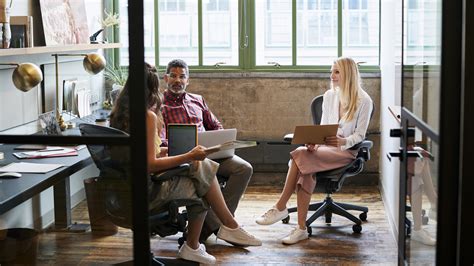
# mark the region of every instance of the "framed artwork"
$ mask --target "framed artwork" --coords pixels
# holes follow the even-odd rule
[[[72,44],[89,43],[89,32],[84,0],[40,0],[40,7],[46,46],[68,44]]]
[[[56,119],[55,112],[56,111],[51,111],[39,115],[38,118],[38,122],[41,128],[44,135],[62,135],[59,124],[58,123]]]
[[[10,16],[11,37],[10,48],[14,48],[33,47],[34,43],[33,38],[33,20],[32,16]]]

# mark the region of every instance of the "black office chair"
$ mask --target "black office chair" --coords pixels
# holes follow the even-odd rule
[[[131,186],[130,159],[129,146],[119,146],[103,144],[104,145],[86,145],[94,162],[100,171],[100,175],[97,182],[100,190],[104,196],[106,213],[111,222],[120,227],[132,229],[132,201]],[[179,213],[179,207],[201,204],[201,200],[185,199],[178,199],[170,202],[167,209],[162,212],[151,214],[149,218],[150,230],[151,234],[163,237],[183,232],[183,236],[178,241],[180,246],[184,243],[186,236],[187,217],[186,212]],[[82,136],[129,136],[124,132],[110,127],[106,127],[90,124],[82,124],[78,126]],[[152,176],[150,177],[153,182],[159,183],[169,179],[189,169],[189,164],[184,164],[180,166]],[[167,264],[176,262],[161,258],[154,257],[154,262],[159,261]],[[185,262],[181,260],[178,264]]]
[[[336,214],[347,218],[355,223],[352,228],[355,233],[360,233],[362,230],[362,221],[366,221],[367,217],[368,208],[360,206],[344,203],[334,202],[331,195],[341,189],[347,177],[358,175],[363,170],[365,162],[370,159],[370,150],[373,145],[372,141],[368,140],[364,140],[349,149],[358,151],[355,160],[343,167],[331,170],[316,173],[317,181],[317,191],[322,190],[327,194],[325,201],[316,203],[312,203],[308,206],[310,211],[315,211],[311,217],[307,219],[306,224],[309,235],[313,235],[311,225],[319,216],[325,215],[325,220],[327,224],[331,224],[332,214]],[[312,117],[314,124],[321,124],[323,95],[315,97],[312,101],[311,106]],[[361,212],[358,219],[347,210],[355,210]],[[284,139],[291,142],[293,134],[287,134]],[[297,207],[287,209],[289,213],[297,212]],[[289,216],[282,220],[284,224],[289,222]],[[375,108],[372,108],[371,118],[372,118]]]

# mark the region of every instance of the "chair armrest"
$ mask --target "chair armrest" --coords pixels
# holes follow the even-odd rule
[[[186,171],[190,169],[190,165],[189,163],[185,163],[173,168],[169,169],[159,173],[152,174],[151,176],[151,180],[154,182],[160,182],[165,181]]]
[[[284,137],[284,141],[291,142],[293,140],[294,134],[292,133],[290,134],[286,134]]]
[[[350,148],[348,149],[353,150],[358,150],[362,148],[364,148],[368,149],[372,148],[373,144],[373,142],[369,140],[363,140],[363,141],[357,144],[356,144]]]

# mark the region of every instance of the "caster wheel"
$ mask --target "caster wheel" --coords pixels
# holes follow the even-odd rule
[[[359,217],[362,221],[366,221],[367,219],[367,212],[364,212],[360,214]]]
[[[309,236],[312,236],[312,228],[309,226],[307,226],[307,231]]]
[[[354,233],[360,233],[362,230],[362,226],[360,225],[356,225],[358,224],[354,225],[353,226],[352,228]]]
[[[288,224],[290,219],[290,216],[285,217],[287,218],[282,219],[282,223],[284,224]]]
[[[330,224],[332,220],[332,213],[326,213],[325,216],[325,222],[326,224]]]

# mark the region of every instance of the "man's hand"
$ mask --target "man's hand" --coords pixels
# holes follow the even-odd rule
[[[308,152],[314,152],[315,150],[315,144],[305,144],[306,147]]]
[[[333,146],[338,147],[342,146],[346,144],[346,139],[338,136],[330,136],[325,138],[325,144],[329,146]]]
[[[189,153],[190,154],[192,159],[201,161],[205,159],[208,154],[205,147],[200,145],[198,145],[192,149]]]

